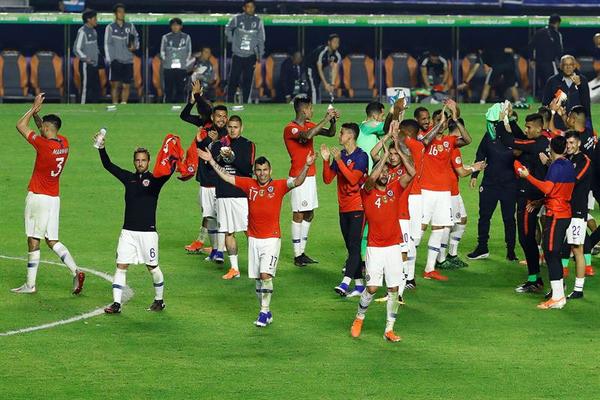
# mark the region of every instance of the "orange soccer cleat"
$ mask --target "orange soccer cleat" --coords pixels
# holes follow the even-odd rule
[[[398,342],[402,340],[400,336],[399,336],[393,331],[391,330],[384,333],[384,339],[391,342]]]
[[[355,338],[359,337],[360,336],[363,324],[363,319],[356,318],[353,322],[351,329],[351,336]]]
[[[198,253],[203,249],[204,245],[204,244],[202,241],[196,240],[194,241],[188,245],[185,246],[185,250],[192,253]]]
[[[230,268],[226,274],[222,276],[222,279],[226,280],[230,280],[241,277],[240,276],[240,272],[239,271],[232,268]]]
[[[437,270],[434,270],[430,272],[426,272],[423,274],[423,278],[426,279],[442,281],[447,281],[448,279],[448,277],[440,274]]]
[[[595,269],[590,265],[589,265],[585,267],[585,276],[595,276]]]
[[[565,297],[563,297],[557,300],[550,299],[537,305],[538,310],[539,309],[561,309],[565,306],[566,302],[566,301]]]

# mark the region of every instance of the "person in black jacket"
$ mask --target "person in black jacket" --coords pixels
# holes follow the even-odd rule
[[[504,225],[504,234],[507,252],[506,256],[508,260],[513,261],[517,260],[515,253],[516,233],[515,210],[516,204],[518,180],[513,171],[514,154],[512,148],[504,146],[496,135],[495,128],[489,127],[493,131],[485,133],[477,149],[475,162],[485,161],[487,165],[479,189],[478,244],[474,251],[466,255],[470,259],[483,259],[489,256],[488,244],[491,219],[499,201]],[[479,172],[475,171],[471,176],[470,187],[475,189]]]
[[[218,178],[216,185],[218,232],[218,251],[222,252],[226,247],[231,265],[230,269],[222,278],[228,280],[240,277],[238,262],[238,250],[235,236],[235,232],[246,232],[248,223],[248,208],[247,195],[240,189]],[[228,135],[220,140],[213,143],[210,149],[213,159],[231,175],[246,177],[252,177],[255,154],[255,144],[241,135],[243,131],[242,119],[236,115],[229,118],[227,125]]]
[[[163,274],[158,264],[158,235],[156,231],[156,211],[160,192],[163,186],[169,179],[175,168],[171,169],[171,174],[158,178],[148,171],[150,159],[150,153],[145,148],[139,148],[134,151],[133,158],[135,172],[126,171],[112,163],[104,147],[104,139],[99,140],[98,133],[95,139],[99,146],[99,154],[103,167],[120,181],[125,186],[125,210],[124,221],[117,248],[117,266],[112,285],[113,291],[113,303],[103,310],[108,314],[121,313],[122,292],[126,285],[126,273],[130,264],[145,263],[152,276],[155,290],[155,298],[148,311],[161,311],[166,307],[163,300],[164,282]]]
[[[295,96],[303,93],[307,93],[308,89],[307,73],[307,69],[303,62],[303,58],[301,52],[297,51],[282,63],[280,73],[279,80],[277,83],[278,89],[277,91],[278,101],[289,103]]]
[[[538,220],[538,215],[544,200],[544,194],[525,179],[520,179],[517,197],[517,222],[519,242],[525,254],[528,270],[528,280],[514,290],[519,293],[537,292],[543,289],[543,282],[539,275],[540,271],[540,255],[536,235],[536,231]],[[543,181],[548,170],[541,158],[539,153],[546,154],[550,143],[548,138],[542,134],[543,124],[543,117],[539,114],[535,113],[526,116],[525,132],[522,131],[515,121],[511,121],[507,124],[501,122],[495,125],[498,135],[503,144],[514,151],[516,157],[532,176]]]
[[[547,106],[553,101],[558,90],[560,90],[566,94],[567,98],[563,105],[566,110],[570,110],[575,106],[579,105],[583,106],[588,117],[588,125],[592,128],[589,85],[586,77],[576,72],[576,61],[574,57],[570,55],[566,55],[561,58],[560,65],[561,71],[555,75],[549,78],[545,85],[542,103]],[[554,120],[556,129],[566,130],[565,124],[559,116],[555,115]]]
[[[549,17],[547,26],[536,31],[529,44],[529,56],[531,67],[535,69],[536,77],[535,85],[539,97],[541,98],[541,92],[547,80],[558,72],[557,64],[559,59],[563,54],[563,45],[562,36],[559,30],[561,22],[561,17],[555,14]]]
[[[194,81],[192,88],[192,93],[189,101],[181,112],[180,119],[199,128],[195,137],[196,147],[203,150],[210,148],[213,144],[227,135],[227,129],[228,111],[226,106],[218,105],[214,107],[204,98],[200,81]],[[196,179],[200,183],[199,196],[199,202],[203,218],[198,238],[184,248],[189,252],[198,254],[203,248],[209,238],[213,249],[206,260],[220,263],[224,262],[223,252],[219,253],[217,249],[217,237],[218,233],[217,224],[217,213],[215,189],[218,179],[217,175],[211,166],[199,158]],[[198,115],[192,115],[191,110],[196,105]]]

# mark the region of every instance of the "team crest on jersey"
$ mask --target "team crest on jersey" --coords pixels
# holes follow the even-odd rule
[[[259,190],[259,196],[262,197],[264,196],[264,189],[260,189],[262,190]]]
[[[483,192],[483,186],[480,186],[479,191],[480,193]]]
[[[292,127],[291,133],[293,134],[297,134],[299,131],[299,129],[295,127],[293,129]]]
[[[273,193],[274,192],[274,188],[273,186],[269,186],[267,189],[269,193]]]
[[[150,181],[149,179],[145,179],[142,181],[142,185],[145,187],[148,187],[150,185]]]
[[[446,141],[443,142],[443,147],[446,148],[448,148],[449,147],[449,143]]]
[[[347,166],[350,166],[352,162],[351,158],[350,160],[349,158],[346,162]]]
[[[393,197],[394,193],[392,190],[389,190],[388,189],[387,194],[389,197]]]
[[[461,157],[456,157],[455,159],[455,163],[457,164],[461,164],[462,162]]]

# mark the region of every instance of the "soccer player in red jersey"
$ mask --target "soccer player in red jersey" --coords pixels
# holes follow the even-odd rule
[[[402,339],[393,330],[399,305],[397,301],[398,289],[405,277],[404,270],[404,265],[407,255],[402,250],[401,244],[403,240],[399,221],[399,198],[402,192],[402,188],[398,180],[389,184],[389,176],[386,164],[389,156],[389,150],[386,145],[384,149],[384,155],[379,163],[374,169],[361,190],[361,195],[366,219],[369,226],[366,260],[366,288],[361,295],[356,316],[351,328],[351,336],[356,338],[360,335],[366,312],[378,288],[383,285],[384,279],[388,292],[386,325],[383,337],[388,341],[397,342]]]
[[[28,242],[27,281],[20,287],[11,290],[15,293],[36,293],[36,277],[40,259],[40,241],[44,239],[49,247],[54,251],[70,271],[73,276],[73,294],[78,294],[82,291],[85,278],[84,272],[79,270],[68,249],[60,242],[58,237],[60,204],[59,191],[59,180],[69,154],[69,144],[67,138],[59,134],[61,126],[61,119],[53,114],[44,115],[41,119],[38,115],[44,100],[44,93],[36,96],[32,106],[18,121],[16,127],[20,134],[32,145],[36,152],[36,157],[34,169],[28,188],[25,210],[25,226]],[[33,117],[41,135],[36,135],[29,127],[30,120]]]
[[[323,179],[326,184],[330,184],[337,176],[337,190],[339,206],[339,221],[346,248],[348,252],[348,256],[345,262],[343,281],[333,289],[342,297],[346,296],[353,278],[355,282],[355,289],[350,293],[351,297],[360,295],[364,289],[364,284],[361,263],[361,244],[364,221],[364,214],[360,192],[360,188],[365,181],[368,170],[368,155],[356,143],[359,132],[359,126],[355,123],[344,123],[341,128],[339,136],[339,143],[345,148],[341,151],[335,147],[330,150],[325,144],[321,145],[320,153],[323,159]],[[329,160],[333,155],[333,161]]]
[[[455,178],[450,162],[451,151],[456,147],[461,147],[471,142],[471,137],[461,124],[457,122],[461,133],[460,137],[442,134],[446,126],[446,119],[445,108],[450,109],[452,120],[456,122],[459,118],[455,101],[447,100],[441,114],[441,119],[440,123],[443,127],[426,146],[423,159],[422,173],[419,179],[422,195],[423,210],[422,208],[421,232],[424,232],[430,224],[432,229],[429,237],[427,259],[423,278],[444,281],[448,279],[435,270],[436,261],[439,253],[445,228],[450,228],[453,224],[451,201],[451,193],[452,183]]]
[[[528,170],[519,161],[515,161],[515,169],[519,176],[525,179],[545,194],[544,203],[547,218],[543,234],[543,241],[544,257],[548,266],[549,276],[552,289],[550,299],[536,306],[541,309],[562,309],[566,303],[563,282],[563,271],[560,254],[562,246],[565,240],[566,231],[571,221],[571,206],[570,202],[576,179],[575,169],[572,163],[564,157],[566,149],[566,139],[561,136],[552,139],[550,143],[552,161],[544,180],[540,180],[531,175]]]
[[[283,136],[285,145],[291,159],[291,166],[288,177],[297,177],[302,169],[307,155],[314,152],[313,138],[317,135],[332,137],[336,134],[336,126],[335,121],[340,115],[335,109],[328,110],[324,118],[317,124],[312,123],[313,109],[311,99],[304,97],[296,97],[294,101],[295,119],[285,126]],[[291,191],[291,201],[293,214],[292,225],[292,238],[294,253],[294,264],[300,267],[317,262],[304,254],[311,222],[314,216],[314,209],[318,208],[317,188],[315,179],[316,167],[312,165],[303,184]],[[329,128],[324,127],[329,123]]]
[[[433,126],[431,116],[428,109],[424,107],[417,107],[413,113],[414,118],[419,126],[419,130],[418,137],[421,138],[427,134]]]
[[[210,164],[222,180],[243,190],[248,198],[248,274],[251,279],[255,279],[256,285],[256,294],[258,298],[260,310],[255,326],[264,327],[271,323],[273,319],[270,309],[270,303],[273,291],[273,279],[275,275],[281,246],[281,232],[279,223],[283,198],[287,192],[303,183],[316,158],[311,152],[306,156],[305,163],[297,177],[285,179],[273,180],[271,176],[272,171],[270,162],[264,157],[256,158],[254,165],[254,172],[256,179],[245,177],[230,175],[225,168],[217,164],[209,152],[199,149],[199,157]]]

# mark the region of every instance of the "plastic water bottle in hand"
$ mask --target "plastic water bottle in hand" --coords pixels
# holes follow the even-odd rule
[[[106,128],[102,128],[99,130],[99,134],[97,136],[95,141],[94,146],[96,149],[99,149],[102,144],[107,133],[107,129]]]
[[[334,110],[334,108],[333,104],[329,104],[327,109],[328,113],[329,111]],[[331,119],[331,123],[334,124],[336,122],[336,118],[335,117]]]

